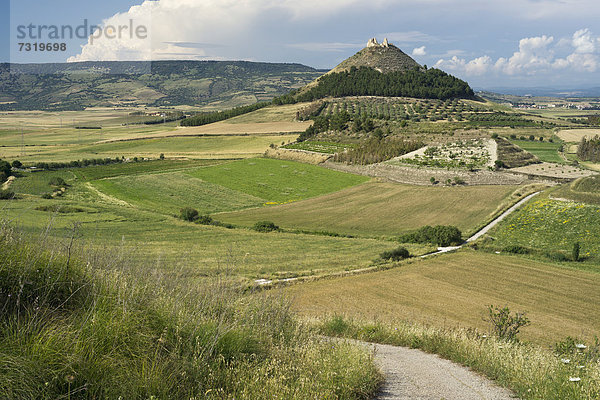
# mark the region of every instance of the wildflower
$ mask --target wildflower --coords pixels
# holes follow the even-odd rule
[[[577,382],[581,381],[581,378],[577,377],[570,377],[569,380],[571,382]]]
[[[574,346],[578,349],[582,350],[587,348],[588,347],[583,344],[577,344]]]

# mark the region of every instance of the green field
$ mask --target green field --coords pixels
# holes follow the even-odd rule
[[[255,209],[218,215],[217,218],[229,222],[248,226],[259,220],[271,220],[283,227],[316,230],[322,230],[355,235],[384,235],[393,236],[413,230],[425,225],[455,225],[465,232],[471,231],[484,221],[515,191],[516,187],[504,186],[427,187],[370,182],[327,195],[301,202],[273,207]]]
[[[565,163],[565,159],[561,158],[558,152],[562,145],[559,143],[553,143],[546,141],[542,142],[538,141],[516,140],[511,140],[512,143],[533,154],[538,157],[541,161],[545,162],[556,163]]]
[[[487,306],[491,304],[502,306],[507,305],[514,311],[525,311],[533,324],[522,330],[523,338],[542,344],[550,344],[569,336],[591,339],[600,333],[600,315],[596,312],[600,304],[600,274],[566,269],[547,263],[528,260],[519,257],[479,253],[470,250],[416,262],[397,269],[352,277],[321,281],[295,286],[285,291],[294,301],[294,309],[307,317],[321,317],[339,314],[367,321],[408,321],[436,326],[488,329],[483,319]]]
[[[245,229],[231,229],[203,226],[181,221],[173,216],[184,206],[196,207],[203,212],[213,212],[257,206],[262,207],[270,200],[282,202],[325,194],[337,189],[364,182],[367,178],[332,171],[314,166],[275,160],[255,159],[215,165],[215,161],[156,161],[28,173],[16,179],[12,188],[20,199],[2,203],[2,218],[13,221],[25,231],[36,235],[52,225],[52,236],[67,237],[72,234],[73,224],[78,224],[78,232],[84,241],[91,240],[96,246],[136,248],[137,257],[161,260],[167,269],[179,266],[185,269],[192,279],[201,279],[225,268],[231,268],[233,275],[245,278],[289,277],[330,273],[369,267],[382,251],[392,249],[396,244],[384,241],[341,238],[304,234],[278,233],[264,234]],[[57,175],[69,184],[61,198],[41,199],[39,195],[53,191],[48,181]],[[413,254],[422,254],[431,250],[426,246],[412,246]],[[52,213],[56,207],[62,207],[64,212]]]
[[[346,188],[366,181],[370,178],[328,170],[317,166],[288,161],[258,158],[258,159],[243,160],[223,165],[195,170],[188,172],[190,176],[264,199],[268,203],[283,203],[296,201],[314,197]]]
[[[570,257],[574,243],[579,242],[581,246],[581,255],[584,259],[597,265],[600,253],[600,207],[578,203],[541,199],[526,205],[523,209],[507,218],[491,235],[494,239],[494,246],[504,247],[511,245],[518,245],[542,251],[559,251]]]

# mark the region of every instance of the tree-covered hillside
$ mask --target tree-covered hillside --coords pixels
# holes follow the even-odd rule
[[[300,92],[296,98],[300,101],[310,101],[327,97],[369,96],[404,97],[438,99],[461,98],[474,98],[474,92],[466,82],[437,69],[422,70],[417,68],[404,72],[400,71],[387,73],[381,73],[371,68],[364,67],[358,68],[354,67],[350,70],[325,75],[318,80],[318,84],[304,92]]]

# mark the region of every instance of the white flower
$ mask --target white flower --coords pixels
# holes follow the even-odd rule
[[[578,349],[585,349],[588,347],[583,344],[576,344],[575,348],[576,347]]]
[[[561,362],[565,364],[569,364],[570,363],[570,359],[563,358],[562,360],[561,358]]]
[[[581,381],[581,378],[577,377],[570,377],[569,380],[571,382],[577,382]]]

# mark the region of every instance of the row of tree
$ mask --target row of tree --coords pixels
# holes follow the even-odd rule
[[[371,68],[363,67],[358,68],[354,67],[347,71],[325,75],[319,79],[318,85],[296,96],[297,101],[309,101],[329,97],[366,96],[404,97],[438,99],[463,98],[474,98],[474,92],[467,83],[438,69],[415,69],[403,72],[381,73]]]
[[[577,154],[580,159],[584,161],[600,162],[600,136],[596,136],[588,140],[586,137],[582,138],[582,139],[579,145]]]
[[[181,126],[200,126],[229,119],[238,116],[252,112],[268,106],[272,104],[271,102],[261,102],[250,105],[238,107],[232,109],[221,111],[201,113],[181,121]]]

